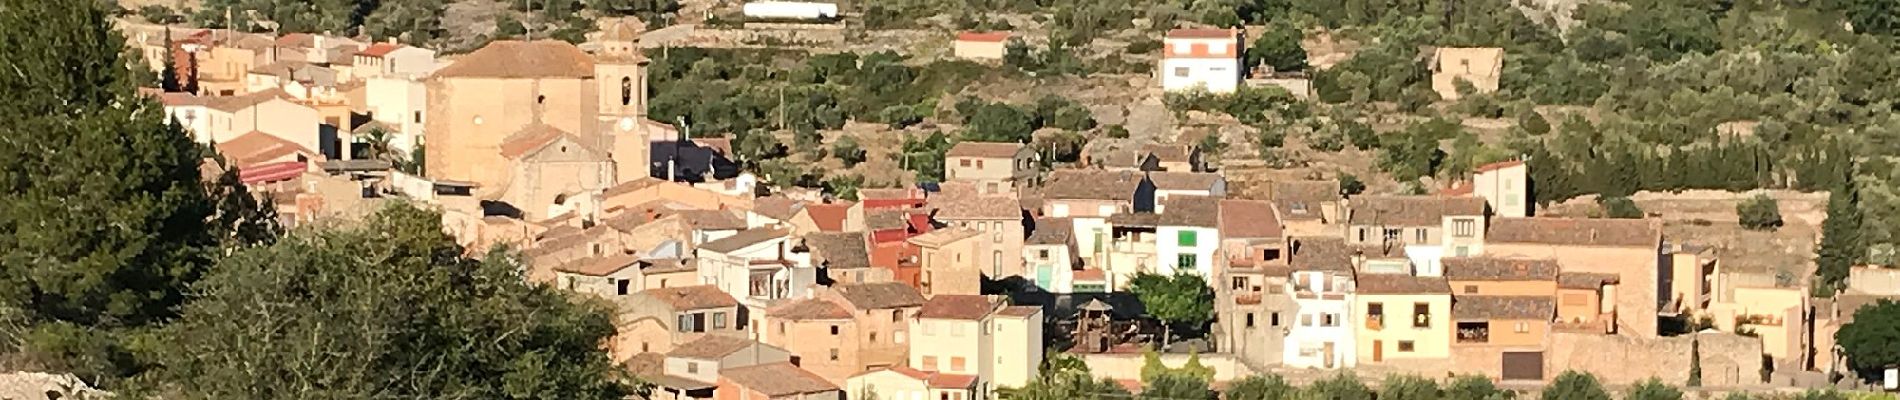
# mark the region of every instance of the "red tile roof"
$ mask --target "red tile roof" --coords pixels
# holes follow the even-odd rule
[[[998,302],[988,297],[980,295],[938,295],[926,301],[918,314],[919,318],[973,320],[979,320],[986,316],[997,306]]]
[[[610,255],[601,257],[594,257],[578,260],[555,267],[553,270],[597,277],[607,276],[629,267],[637,265],[640,257],[633,255]]]
[[[1231,39],[1235,38],[1240,34],[1236,29],[1203,29],[1174,29],[1169,31],[1166,36],[1167,38],[1182,39]]]
[[[1219,204],[1219,228],[1223,238],[1276,238],[1282,236],[1283,230],[1273,206],[1271,202],[1260,200],[1222,199]]]
[[[990,42],[1004,42],[1012,36],[1012,32],[988,32],[966,31],[958,34],[956,40],[961,41]]]
[[[228,141],[216,144],[216,149],[235,165],[241,168],[276,161],[280,158],[294,154],[304,154],[310,161],[321,158],[318,154],[291,141],[269,134],[257,131],[253,131],[239,136]]]
[[[840,389],[822,377],[789,363],[774,363],[726,369],[720,372],[721,378],[745,389],[756,391],[773,398],[786,397],[802,394],[830,392]]]
[[[1079,281],[1085,281],[1096,282],[1105,280],[1105,271],[1095,268],[1089,268],[1072,272],[1072,280]]]
[[[848,217],[848,212],[852,203],[832,203],[830,204],[812,204],[805,206],[806,212],[820,231],[827,232],[840,232],[844,230],[845,221]]]
[[[367,47],[363,50],[358,52],[357,55],[376,58],[380,58],[395,50],[403,48],[403,45],[390,43],[377,43]]]
[[[302,175],[308,167],[308,163],[297,161],[287,161],[283,162],[259,164],[239,168],[239,181],[244,184],[253,184],[273,182],[288,180]]]
[[[448,66],[437,71],[432,77],[441,78],[588,78],[594,75],[594,63],[592,57],[570,43],[556,40],[518,41],[494,41],[482,48],[463,56]]]
[[[946,157],[1004,158],[1012,158],[1026,146],[1019,143],[1000,143],[967,141],[958,143],[946,152]]]
[[[1524,161],[1520,160],[1512,160],[1510,161],[1506,161],[1487,164],[1477,167],[1474,171],[1474,173],[1481,173],[1501,169],[1524,165]]]
[[[676,311],[731,307],[737,306],[738,302],[728,294],[711,285],[696,285],[679,287],[650,289],[637,293],[655,298],[674,307]]]
[[[807,298],[773,307],[767,312],[767,316],[773,318],[779,318],[797,321],[812,320],[844,320],[852,318],[852,314],[837,304],[829,301],[811,298]]]

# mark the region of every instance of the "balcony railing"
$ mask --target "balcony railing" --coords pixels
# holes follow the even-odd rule
[[[1234,295],[1234,301],[1236,304],[1249,305],[1261,304],[1263,296],[1259,293],[1242,293]]]
[[[1736,316],[1736,325],[1751,325],[1774,326],[1782,326],[1784,318],[1782,316],[1763,314],[1746,314]]]
[[[1382,316],[1375,315],[1373,316],[1368,316],[1365,322],[1366,329],[1374,331],[1378,331],[1383,329],[1383,320]]]

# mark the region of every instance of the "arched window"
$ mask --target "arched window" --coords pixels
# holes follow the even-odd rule
[[[632,81],[630,77],[623,77],[620,83],[621,87],[621,102],[623,106],[630,105],[633,94],[632,91]]]

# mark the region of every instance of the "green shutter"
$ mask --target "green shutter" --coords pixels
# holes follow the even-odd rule
[[[1178,239],[1178,244],[1181,246],[1197,246],[1197,232],[1190,230],[1184,230],[1179,232]]]

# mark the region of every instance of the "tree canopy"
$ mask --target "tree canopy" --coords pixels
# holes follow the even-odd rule
[[[361,227],[297,233],[273,245],[245,249],[223,259],[195,289],[201,295],[186,306],[180,320],[160,330],[158,393],[175,393],[185,398],[324,399],[389,398],[533,399],[538,398],[620,398],[631,388],[614,379],[618,370],[597,346],[615,331],[605,310],[593,302],[577,302],[547,286],[522,281],[518,257],[499,250],[481,259],[470,258],[442,228],[437,214],[398,202],[374,214]]]
[[[1593,374],[1569,370],[1558,375],[1542,390],[1541,400],[1611,400],[1611,396]]]
[[[1213,293],[1203,277],[1186,271],[1180,271],[1173,275],[1162,275],[1143,272],[1136,275],[1131,281],[1129,289],[1142,303],[1148,315],[1162,321],[1169,333],[1176,327],[1186,327],[1199,328],[1213,318]],[[1164,333],[1164,343],[1170,339],[1168,334]]]
[[[1851,366],[1865,376],[1873,376],[1879,369],[1900,363],[1900,302],[1882,300],[1874,304],[1865,306],[1853,313],[1853,322],[1843,325],[1836,335],[1836,340],[1842,348]]]

